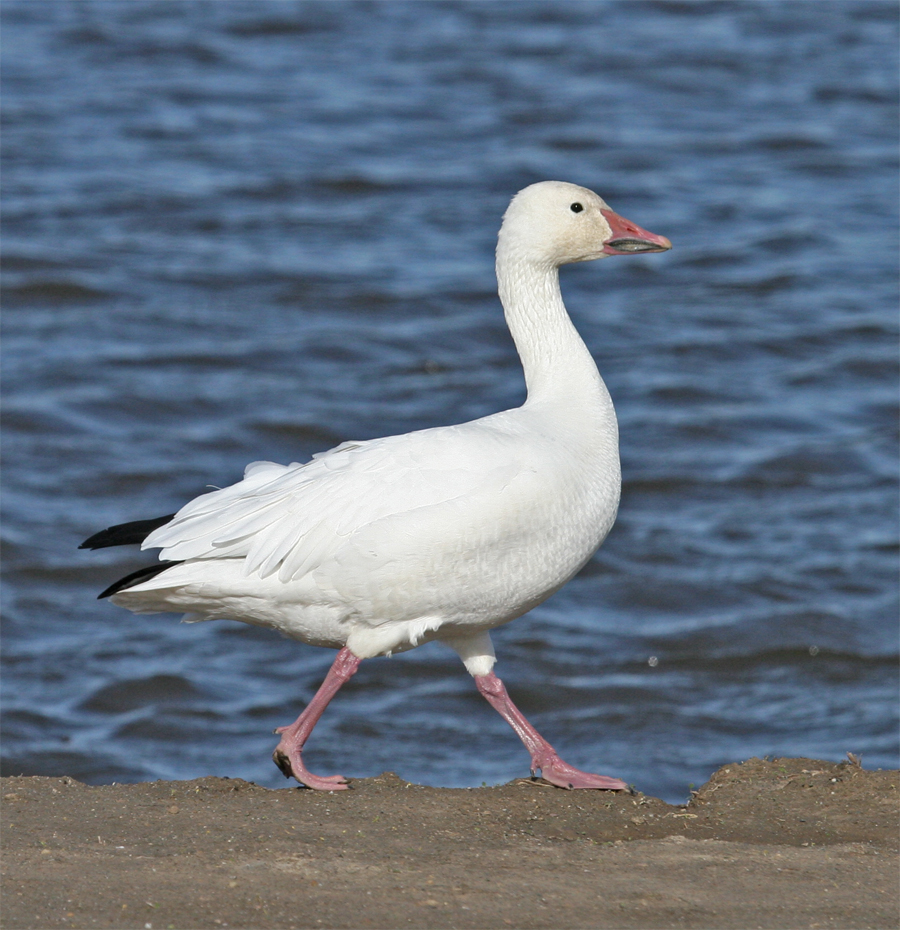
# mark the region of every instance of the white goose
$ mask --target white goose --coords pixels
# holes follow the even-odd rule
[[[403,651],[435,639],[457,651],[481,694],[508,721],[531,754],[531,772],[563,788],[625,789],[620,779],[583,772],[565,763],[512,703],[501,680],[492,671],[496,659],[488,632],[537,606],[574,576],[601,544],[615,520],[620,492],[617,421],[611,399],[591,356],[569,318],[559,290],[558,266],[618,254],[668,250],[672,243],[619,217],[594,192],[572,184],[547,180],[517,193],[505,214],[496,251],[496,271],[506,319],[524,368],[528,396],[523,406],[464,423],[362,442],[347,442],[302,464],[251,463],[239,483],[195,498],[174,515],[110,528],[86,540],[83,549],[140,542],[143,548],[161,548],[161,563],[123,578],[100,595],[135,612],[185,611],[185,621],[230,619],[273,628],[305,643],[340,649],[324,683],[296,722],[284,728],[273,758],[285,775],[315,789],[338,790],[348,787],[343,776],[318,777],[306,770],[301,750],[328,703],[364,659]]]

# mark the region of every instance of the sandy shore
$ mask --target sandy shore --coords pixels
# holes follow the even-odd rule
[[[754,760],[722,767],[685,807],[637,794],[561,790],[525,780],[485,789],[435,789],[408,784],[391,774],[353,782],[354,790],[333,794],[288,787],[273,791],[239,780],[217,779],[89,787],[68,778],[4,777],[3,928],[313,928],[765,928],[898,927],[898,773],[804,759]]]

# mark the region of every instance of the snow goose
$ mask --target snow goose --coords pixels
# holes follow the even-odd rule
[[[225,618],[271,628],[303,642],[339,650],[322,686],[295,722],[276,731],[282,737],[272,757],[283,773],[314,789],[339,790],[349,787],[344,776],[314,776],[305,766],[301,751],[327,704],[365,658],[401,652],[435,639],[456,650],[480,692],[513,728],[531,755],[531,772],[562,788],[625,789],[624,781],[579,770],[566,763],[516,708],[493,669],[496,660],[489,632],[539,605],[575,575],[603,541],[615,520],[620,492],[617,421],[611,400],[592,357],[568,317],[559,289],[558,266],[614,255],[668,250],[672,243],[618,216],[592,191],[569,183],[548,181],[526,187],[513,198],[504,216],[495,256],[499,295],[524,371],[528,395],[524,405],[470,422],[359,442],[346,442],[301,464],[251,463],[238,483],[199,496],[173,515],[115,526],[90,537],[81,548],[128,544],[160,549],[161,562],[119,580],[99,596],[138,613],[182,611],[187,622]]]

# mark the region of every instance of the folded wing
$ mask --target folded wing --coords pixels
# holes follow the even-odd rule
[[[427,430],[365,442],[349,442],[314,457],[310,463],[285,465],[257,461],[247,467],[243,481],[198,497],[181,509],[170,522],[148,534],[141,548],[161,548],[161,560],[243,559],[244,575],[275,576],[285,583],[302,577],[325,563],[333,564],[347,546],[355,552],[368,526],[390,518],[398,529],[397,546],[404,549],[404,522],[417,525],[426,509],[456,501],[481,500],[501,491],[524,468],[516,437],[485,421]],[[382,536],[382,546],[392,544]]]

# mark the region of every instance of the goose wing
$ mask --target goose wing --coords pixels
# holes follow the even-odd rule
[[[244,575],[275,576],[282,582],[292,581],[339,557],[344,550],[358,551],[368,528],[386,521],[400,550],[411,528],[420,526],[429,509],[445,504],[451,513],[471,509],[494,493],[499,494],[525,467],[515,435],[480,421],[459,426],[438,428],[364,442],[349,442],[314,457],[311,462],[286,465],[258,461],[248,466],[241,482],[203,495],[186,504],[168,524],[151,532],[141,548],[161,548],[161,560],[244,559]],[[392,541],[380,532],[383,548]]]

